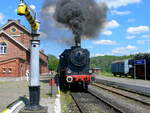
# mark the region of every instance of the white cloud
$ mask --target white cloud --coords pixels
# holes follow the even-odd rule
[[[128,54],[130,51],[137,50],[137,47],[130,45],[129,45],[125,47],[119,47],[112,50],[112,53],[117,54]]]
[[[143,0],[96,0],[100,3],[101,2],[105,2],[108,6],[110,8],[117,8],[122,6],[126,6],[130,4],[139,3]]]
[[[137,49],[137,47],[130,45],[129,45],[125,48],[129,50],[133,50]]]
[[[142,38],[150,38],[150,34],[146,35],[142,35]]]
[[[90,49],[94,48],[92,47],[94,46],[88,46],[84,48]]]
[[[130,27],[127,29],[127,33],[132,34],[138,34],[150,31],[150,28],[147,26],[139,26],[137,27]]]
[[[112,31],[108,30],[106,30],[102,32],[102,34],[108,36],[112,35]]]
[[[114,55],[111,53],[97,53],[92,55],[91,56],[91,57],[95,57],[108,55]]]
[[[146,40],[137,40],[136,43],[138,44],[142,44],[149,43],[150,41],[149,39],[144,39]]]
[[[127,15],[131,13],[130,11],[123,11],[113,10],[110,12],[114,15]]]
[[[48,6],[43,10],[43,14],[44,13],[48,15],[53,15],[55,12],[55,6]]]
[[[107,45],[114,45],[118,43],[116,41],[108,40],[96,40],[98,41],[93,41],[94,44]]]
[[[130,22],[135,22],[136,20],[132,18],[131,18],[126,21]]]
[[[30,8],[34,10],[35,10],[36,6],[32,4],[31,6],[30,4]]]
[[[107,26],[104,28],[108,29],[111,28],[109,29],[113,28],[116,28],[120,26],[120,24],[115,20],[110,20],[112,21],[107,22],[105,26]]]
[[[48,9],[48,13],[49,13],[53,14],[55,11],[55,7],[54,6],[50,6]]]
[[[128,36],[125,38],[131,40],[129,39],[133,39],[137,36]]]
[[[47,34],[43,32],[40,32],[40,38],[44,38],[42,39],[47,38]]]
[[[99,56],[105,56],[105,54],[98,53],[98,54],[93,55],[96,57]]]
[[[139,44],[145,44],[145,41],[147,40],[137,40],[136,43]]]
[[[0,24],[4,24],[5,22],[5,17],[3,13],[0,13]]]

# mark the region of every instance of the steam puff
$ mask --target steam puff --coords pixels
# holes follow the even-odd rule
[[[87,37],[95,37],[104,26],[104,25],[106,18],[107,7],[103,2],[100,6],[96,4],[97,3],[93,0],[59,0],[57,3],[56,7],[56,11],[55,12],[54,17],[56,21],[63,24],[67,27],[71,29],[72,29],[73,33],[79,35],[83,35]]]
[[[67,44],[68,45],[70,45],[74,43],[72,36],[72,32],[75,35],[80,35],[85,38],[85,36],[88,40],[89,38],[91,39],[97,36],[103,28],[106,21],[107,7],[104,3],[101,3],[101,5],[97,5],[95,1],[96,0],[45,0],[41,13],[41,17],[42,17],[41,23],[42,31],[48,35],[46,36],[50,36],[49,40],[51,40]],[[64,27],[69,29],[65,30],[67,29],[62,29],[62,24],[63,26]],[[65,41],[62,40],[64,39]],[[69,40],[71,41],[66,41]],[[61,24],[61,28],[60,26]]]

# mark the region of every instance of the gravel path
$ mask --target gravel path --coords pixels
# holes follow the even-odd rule
[[[49,77],[45,76],[46,77],[41,78],[41,89],[40,87],[41,91],[41,99],[40,104],[43,106],[48,106],[48,113],[55,113],[55,96],[50,96],[50,90],[49,81]],[[57,91],[52,91],[55,92]]]
[[[20,97],[25,96],[23,95],[28,95],[28,86],[26,81],[9,81],[3,82],[5,81],[1,82],[0,83],[0,103],[1,101],[0,107],[0,111],[1,113],[3,109],[4,110],[8,105],[16,100]]]
[[[131,79],[125,78],[120,78],[104,77],[97,77],[95,81],[95,82],[104,84],[110,86],[119,88],[127,90],[138,93],[145,95],[150,96],[150,81],[138,80]]]
[[[96,78],[104,80],[107,80],[120,83],[126,83],[130,85],[142,86],[145,87],[150,88],[150,81],[143,80],[137,79],[121,78],[110,77],[106,77],[100,76],[102,77],[98,76]]]
[[[29,91],[28,93],[28,82],[24,79],[26,78],[20,79],[22,78],[0,78],[0,103],[1,101],[0,108],[0,112],[2,112],[8,105],[16,100],[20,97],[23,97],[25,94],[28,98]],[[50,94],[49,79],[48,75],[47,77],[42,77],[41,80],[42,78],[41,85],[41,100],[40,102],[42,106],[48,106],[48,113],[54,113],[55,101],[55,96],[51,97]]]

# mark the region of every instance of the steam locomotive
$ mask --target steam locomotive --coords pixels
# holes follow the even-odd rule
[[[58,69],[59,74],[60,86],[64,86],[68,88],[79,88],[87,91],[89,83],[94,80],[94,75],[92,75],[92,70],[90,70],[90,65],[89,67],[90,61],[90,54],[88,50],[86,49],[84,49],[79,46],[73,46],[69,49],[64,50],[64,52],[59,56],[60,58]]]

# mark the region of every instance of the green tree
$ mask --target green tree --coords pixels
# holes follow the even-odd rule
[[[49,54],[48,57],[48,66],[49,70],[57,70],[57,68],[59,61],[57,57],[53,55]]]
[[[107,55],[103,56],[93,57],[91,59],[91,66],[90,64],[91,68],[100,68],[103,70],[101,71],[107,72],[111,72],[111,64],[113,61],[120,60],[131,59],[135,56],[134,55],[124,56],[116,56]]]

